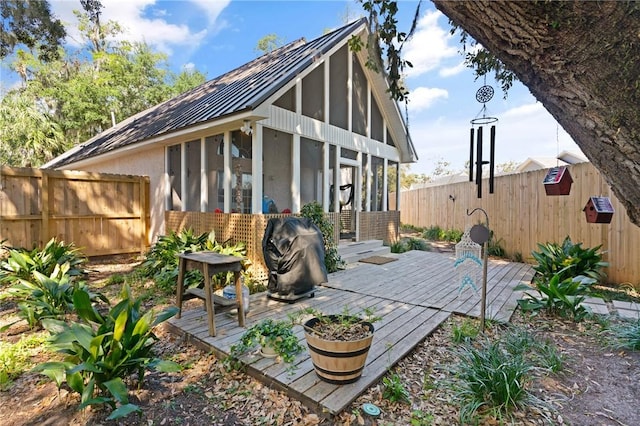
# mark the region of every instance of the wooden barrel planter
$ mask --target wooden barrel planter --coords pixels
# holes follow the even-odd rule
[[[317,318],[312,318],[304,323],[305,336],[315,371],[321,380],[334,384],[348,384],[357,381],[361,376],[373,338],[374,327],[370,322],[359,322],[370,330],[370,334],[366,337],[355,340],[325,340],[312,330],[321,321]],[[337,320],[338,316],[334,315],[324,317],[333,320]]]

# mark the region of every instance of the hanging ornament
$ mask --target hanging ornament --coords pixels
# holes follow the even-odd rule
[[[464,233],[459,243],[455,245],[456,259],[454,264],[460,284],[458,294],[461,294],[467,287],[471,288],[474,292],[478,293],[478,285],[481,281],[482,265],[481,257],[482,249],[481,245],[473,241],[470,235],[471,229],[468,228]]]
[[[474,181],[474,165],[475,163],[475,180],[477,187],[477,197],[482,199],[482,170],[484,165],[489,164],[489,193],[493,195],[494,189],[494,170],[495,148],[495,137],[496,133],[495,124],[499,118],[487,116],[487,112],[486,103],[493,99],[494,91],[493,87],[486,85],[486,76],[485,79],[485,84],[476,91],[476,100],[483,105],[481,110],[477,117],[471,120],[470,139],[469,176],[469,181]],[[483,127],[491,125],[489,129],[490,133],[490,147],[489,160],[485,161],[483,157]],[[475,146],[475,157],[477,159],[474,164],[474,148]]]

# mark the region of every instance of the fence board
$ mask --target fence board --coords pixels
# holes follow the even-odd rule
[[[145,251],[148,247],[149,223],[149,177],[66,171],[59,171],[23,168],[12,168],[4,166],[0,168],[0,240],[6,240],[5,244],[16,247],[42,247],[49,239],[56,237],[59,241],[72,242],[87,256],[94,256]]]
[[[610,282],[640,284],[640,228],[631,223],[623,207],[601,175],[590,162],[568,166],[574,181],[569,196],[547,196],[542,182],[548,170],[541,170],[495,177],[495,194],[488,194],[488,181],[483,181],[483,198],[478,200],[475,183],[467,182],[403,191],[400,197],[401,223],[422,227],[439,226],[444,229],[464,229],[485,219],[479,214],[468,217],[465,212],[480,206],[488,212],[490,227],[509,255],[522,254],[525,261],[532,262],[531,251],[537,249],[537,243],[560,242],[568,235],[575,242],[582,242],[584,247],[593,247],[601,244],[610,265],[606,272]],[[615,211],[611,224],[599,224],[587,223],[583,209],[590,196],[605,196],[610,198]]]

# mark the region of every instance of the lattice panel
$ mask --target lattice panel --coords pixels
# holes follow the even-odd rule
[[[359,240],[368,240],[372,239],[383,240],[387,245],[399,239],[400,211],[388,211],[386,212],[359,212]]]

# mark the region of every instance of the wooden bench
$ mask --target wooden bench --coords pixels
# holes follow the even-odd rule
[[[221,254],[212,252],[179,253],[179,272],[176,293],[176,303],[179,310],[176,318],[181,318],[182,301],[186,296],[191,295],[204,300],[208,318],[209,336],[216,336],[215,317],[215,305],[219,305],[222,310],[229,310],[236,306],[238,313],[238,322],[240,327],[245,327],[245,315],[242,297],[242,286],[240,278],[243,258],[235,256]],[[211,276],[222,272],[233,272],[236,291],[236,300],[230,300],[213,294],[211,283]],[[203,272],[205,285],[203,289],[184,289],[184,279],[188,265]]]

